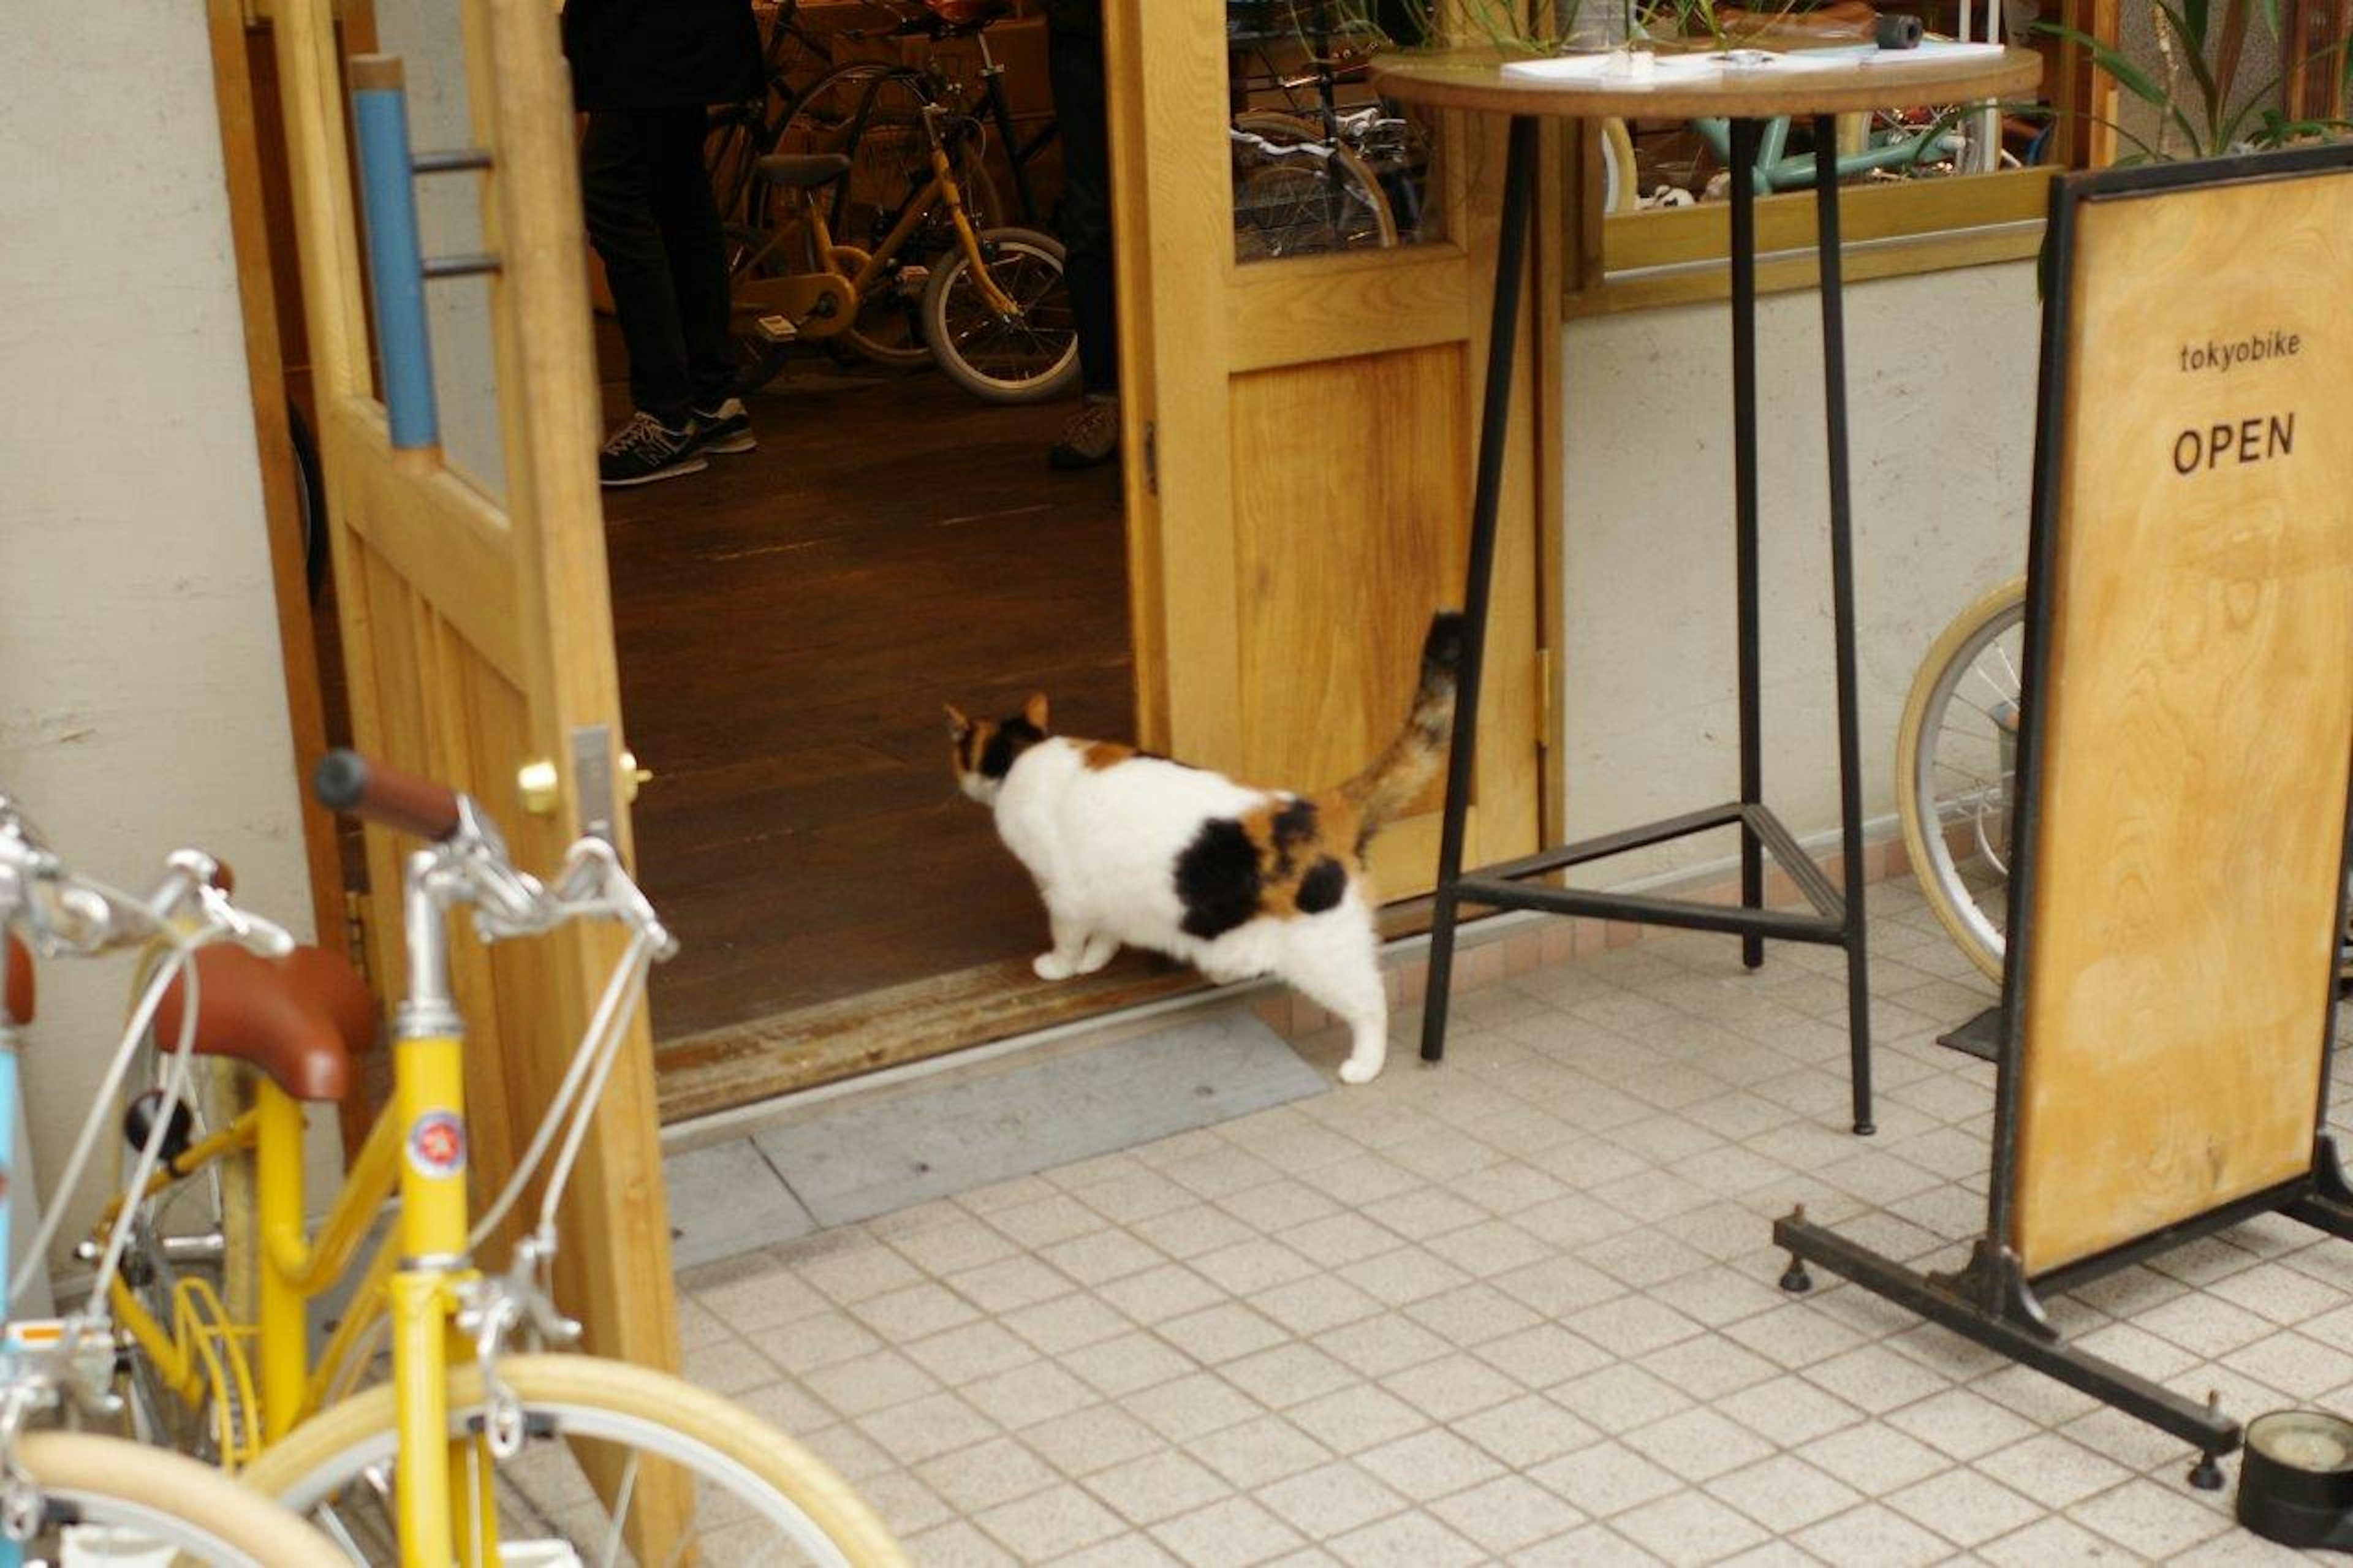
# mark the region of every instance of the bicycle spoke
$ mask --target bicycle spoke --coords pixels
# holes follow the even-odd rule
[[[634,1502],[636,1483],[641,1455],[632,1451],[620,1483],[611,1527],[600,1562],[601,1568],[612,1568],[617,1559],[629,1513]]]

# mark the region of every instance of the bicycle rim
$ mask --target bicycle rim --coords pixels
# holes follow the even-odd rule
[[[2010,823],[2014,816],[2016,750],[2022,679],[2023,583],[1998,588],[1967,611],[1939,637],[1915,679],[1899,731],[1898,799],[1906,845],[1920,888],[1936,917],[1972,962],[1988,976],[2000,977],[2004,952]]]
[[[686,1532],[662,1544],[657,1562],[888,1564],[904,1561],[880,1521],[836,1474],[797,1445],[738,1407],[674,1378],[632,1365],[581,1356],[524,1356],[503,1360],[499,1373],[521,1401],[527,1434],[522,1452],[497,1466],[494,1505],[501,1545],[562,1541],[588,1563],[640,1562],[628,1540],[649,1521],[641,1503],[656,1490],[649,1479],[660,1465],[675,1467],[692,1493]],[[398,1563],[394,1526],[394,1484],[398,1459],[392,1391],[380,1386],[335,1406],[299,1429],[245,1472],[244,1480],[316,1524],[353,1563]],[[483,1413],[480,1373],[471,1366],[450,1370],[448,1395],[452,1436],[480,1430]],[[481,1500],[453,1496],[452,1508],[464,1520]],[[608,1478],[608,1491],[601,1494],[589,1479],[592,1469]]]
[[[38,1485],[44,1507],[40,1526],[23,1550],[27,1560],[59,1561],[68,1549],[68,1533],[85,1560],[104,1560],[107,1549],[131,1562],[138,1546],[168,1547],[184,1562],[232,1568],[326,1568],[339,1561],[330,1545],[297,1518],[221,1473],[185,1457],[134,1443],[87,1434],[42,1432],[21,1438],[16,1455]]]
[[[963,387],[987,401],[1008,404],[1044,401],[1067,392],[1079,376],[1075,319],[1063,273],[1062,247],[1048,237],[1027,230],[997,229],[979,236],[991,279],[1018,309],[1009,318],[991,310],[968,258],[959,252],[934,272],[923,302],[923,332],[944,370]]]

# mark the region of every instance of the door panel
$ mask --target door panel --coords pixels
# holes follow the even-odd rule
[[[1432,126],[1438,153],[1420,244],[1238,262],[1226,8],[1215,0],[1111,0],[1106,8],[1127,451],[1127,494],[1140,726],[1146,744],[1260,784],[1305,789],[1337,782],[1371,757],[1405,716],[1430,615],[1461,604],[1503,152],[1501,127],[1448,116]],[[1545,312],[1531,306],[1524,315],[1468,848],[1473,865],[1534,849],[1539,834],[1543,689],[1539,676],[1535,342]],[[1373,869],[1386,897],[1424,893],[1435,879],[1437,789],[1377,844]]]
[[[468,247],[496,255],[501,270],[469,291],[428,283],[443,419],[453,461],[392,450],[374,379],[339,47],[329,0],[275,0],[271,7],[354,738],[364,750],[471,792],[501,823],[521,866],[552,868],[580,819],[575,742],[586,727],[599,726],[609,777],[622,746],[596,463],[597,414],[570,96],[552,7],[541,0],[400,0],[337,7],[354,48],[398,49],[417,89],[412,145],[420,151],[475,145],[492,155],[491,171],[422,178],[428,254]],[[642,1016],[617,1069],[567,1201],[559,1292],[600,1352],[674,1367],[676,1338],[647,1030]],[[468,1024],[470,1171],[479,1196],[500,1183],[569,1059],[620,943],[610,932],[576,932],[483,951],[459,922],[454,979]],[[409,846],[369,830],[370,960],[385,995],[400,985],[399,858]],[[555,811],[529,816],[517,801],[517,770],[536,758],[554,762],[562,783]],[[628,851],[628,812],[617,801],[596,809]]]

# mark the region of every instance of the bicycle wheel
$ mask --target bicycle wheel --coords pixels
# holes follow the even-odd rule
[[[690,1534],[666,1560],[721,1563],[900,1563],[906,1560],[873,1512],[831,1469],[788,1438],[730,1403],[676,1378],[627,1363],[576,1354],[505,1357],[498,1372],[522,1405],[526,1446],[496,1469],[495,1503],[502,1543],[562,1540],[587,1563],[635,1562],[621,1545],[631,1530],[644,1462],[668,1463],[685,1472],[693,1494]],[[243,1482],[318,1524],[353,1563],[396,1563],[392,1475],[397,1458],[393,1389],[380,1385],[332,1406],[295,1430],[243,1472]],[[480,1371],[471,1364],[449,1370],[448,1397],[452,1436],[480,1430],[485,1411]],[[588,1482],[590,1472],[615,1478],[613,1507]]]
[[[1377,175],[1353,149],[1326,138],[1319,127],[1304,119],[1273,110],[1252,110],[1235,116],[1231,129],[1235,191],[1237,260],[1246,261],[1352,249],[1393,247],[1398,241],[1394,214]]]
[[[923,302],[923,333],[944,371],[962,387],[987,402],[1002,405],[1036,403],[1063,396],[1075,387],[1080,374],[1075,318],[1064,276],[1064,251],[1060,242],[1035,231],[1007,226],[984,232],[978,237],[990,279],[1017,308],[1011,315],[998,313],[984,297],[969,257],[960,248],[933,269]]]
[[[173,1561],[238,1568],[333,1568],[345,1561],[328,1540],[293,1513],[212,1468],[185,1457],[123,1439],[71,1432],[40,1432],[20,1436],[14,1454],[37,1487],[43,1507],[34,1537],[22,1548],[26,1560],[149,1562],[142,1548],[174,1552]]]
[[[1995,979],[2001,974],[2022,670],[2024,581],[2019,578],[1990,592],[1954,620],[1931,647],[1913,684],[1898,730],[1896,796],[1905,840],[1921,889],[1935,915],[1978,968]]]

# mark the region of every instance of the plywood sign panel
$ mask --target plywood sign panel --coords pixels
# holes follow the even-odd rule
[[[2090,200],[2081,208],[2069,291],[2069,365],[2047,589],[2050,623],[2031,926],[2024,938],[2014,1247],[2031,1275],[2097,1254],[2301,1175],[2312,1162],[2353,728],[2353,174],[2334,174]]]

